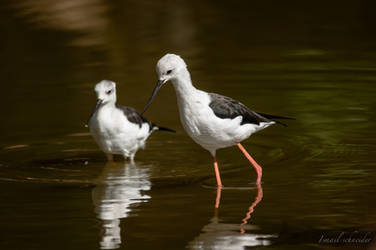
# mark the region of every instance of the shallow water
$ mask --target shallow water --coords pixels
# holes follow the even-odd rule
[[[374,197],[376,193],[374,182],[376,175],[374,156],[376,152],[375,121],[376,95],[376,47],[374,5],[371,1],[360,1],[351,4],[321,1],[280,3],[272,2],[245,3],[239,2],[168,1],[161,3],[142,1],[65,0],[56,2],[40,0],[36,1],[6,1],[0,7],[0,25],[3,35],[1,50],[1,66],[2,86],[0,136],[0,249],[235,249],[330,249],[339,245],[323,243],[321,237],[336,238],[344,231],[346,237],[373,239],[376,221]],[[117,82],[118,103],[142,109],[156,82],[155,63],[166,52],[180,54],[186,61],[197,88],[231,96],[257,111],[295,117],[286,127],[276,125],[254,135],[243,144],[263,167],[263,185],[256,188],[254,171],[236,147],[220,150],[217,156],[225,188],[220,192],[216,189],[210,154],[191,141],[180,125],[173,87],[168,85],[162,89],[146,114],[155,123],[176,129],[178,133],[154,133],[148,141],[146,150],[137,152],[135,165],[125,163],[119,157],[115,164],[108,164],[84,126],[95,102],[93,84],[105,78]],[[339,249],[372,248],[370,244],[348,244],[340,244]]]

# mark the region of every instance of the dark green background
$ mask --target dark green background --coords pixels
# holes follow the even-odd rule
[[[122,249],[174,249],[197,248],[200,243],[208,250],[216,244],[224,249],[227,241],[235,249],[263,244],[265,249],[333,249],[330,245],[317,244],[322,235],[345,231],[373,232],[375,228],[375,171],[376,45],[376,18],[374,1],[168,1],[40,0],[36,1],[3,1],[0,7],[0,74],[1,78],[0,111],[0,249],[94,249],[99,247],[105,222],[100,218],[98,210],[114,203],[130,210],[118,216]],[[118,103],[142,110],[156,82],[155,62],[167,52],[181,55],[187,63],[196,88],[231,96],[257,111],[295,117],[286,128],[275,125],[253,136],[243,144],[263,167],[263,199],[255,208],[245,234],[240,234],[240,225],[256,195],[255,189],[224,189],[218,215],[214,214],[215,182],[210,155],[187,136],[180,124],[174,90],[168,85],[162,89],[146,114],[153,122],[178,130],[178,134],[156,133],[149,138],[146,150],[137,153],[136,162],[142,173],[129,174],[119,158],[117,167],[105,167],[105,155],[100,152],[84,126],[95,102],[93,85],[104,78],[117,82]],[[230,187],[253,187],[255,173],[237,148],[219,150],[217,155],[224,185]],[[251,239],[273,234],[278,237],[262,241]],[[365,246],[348,244],[340,247],[348,249]]]

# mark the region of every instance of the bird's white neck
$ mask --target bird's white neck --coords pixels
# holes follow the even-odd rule
[[[193,98],[198,90],[193,86],[191,79],[190,74],[187,69],[182,69],[178,76],[172,80],[173,85],[178,99],[182,100],[180,101],[185,101]]]
[[[101,106],[99,110],[110,110],[115,108],[116,107],[116,103],[114,102],[108,102],[106,103]]]

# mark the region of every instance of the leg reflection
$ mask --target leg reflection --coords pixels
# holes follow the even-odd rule
[[[260,201],[262,200],[263,196],[263,190],[261,184],[258,184],[256,185],[257,189],[257,193],[256,197],[254,201],[249,208],[247,213],[246,214],[245,218],[242,220],[242,224],[240,226],[240,232],[241,234],[245,233],[245,225],[249,224],[248,223],[248,221],[251,217],[252,212],[253,213],[255,208]]]
[[[263,197],[263,191],[261,185],[256,185],[256,193],[252,203],[248,209],[248,211],[240,226],[241,228],[239,233],[239,223],[232,223],[227,220],[229,219],[219,219],[219,209],[222,189],[218,187],[216,195],[214,215],[209,221],[207,225],[202,228],[201,233],[190,242],[187,247],[189,249],[244,249],[257,246],[267,246],[272,244],[272,239],[279,237],[275,234],[265,234],[260,231],[260,227],[256,225],[247,225],[255,208],[261,201]]]
[[[119,248],[124,240],[125,231],[121,232],[121,220],[129,216],[135,206],[143,202],[146,202],[151,198],[143,192],[150,190],[151,186],[149,174],[149,168],[139,165],[108,162],[104,168],[101,174],[98,178],[98,182],[96,186],[92,191],[92,197],[95,208],[96,216],[101,222],[101,237],[99,243],[101,249],[114,249]]]

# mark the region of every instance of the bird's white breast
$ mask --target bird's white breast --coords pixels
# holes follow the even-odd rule
[[[128,120],[122,111],[114,107],[109,107],[103,106],[93,116],[90,121],[90,131],[96,141],[102,150],[107,153],[128,155],[138,150],[139,147],[144,147],[145,141],[150,134],[148,124],[144,123],[141,127],[137,124],[129,122]]]

